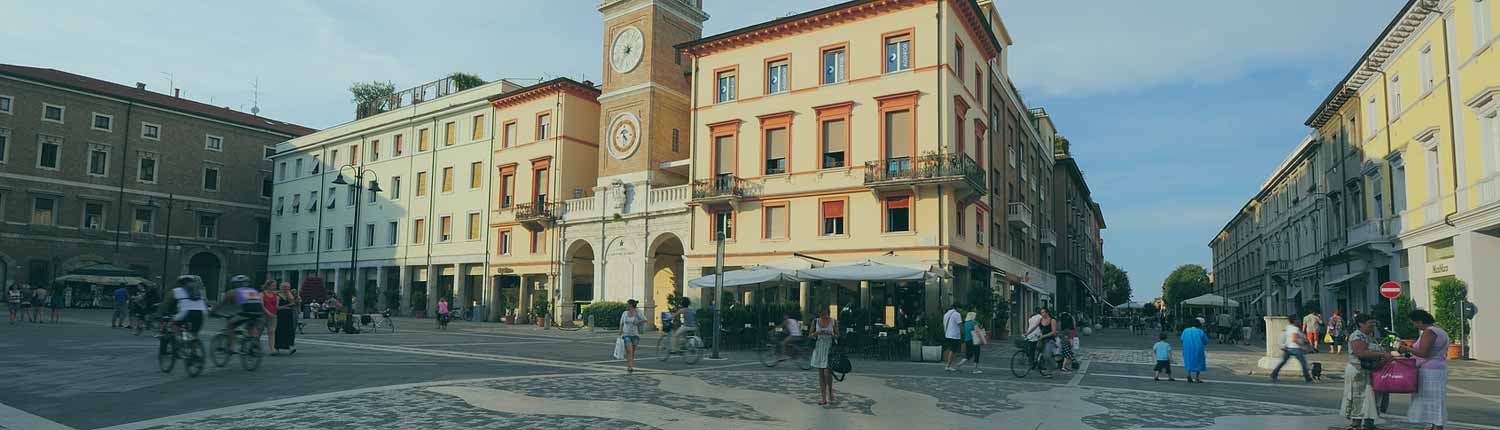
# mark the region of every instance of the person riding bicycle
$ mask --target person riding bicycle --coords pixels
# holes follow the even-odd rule
[[[696,309],[690,307],[691,303],[690,299],[686,297],[679,298],[679,308],[673,312],[674,318],[679,316],[682,320],[681,325],[672,333],[672,350],[677,351],[683,347],[679,340],[690,332],[694,335],[698,334],[698,327],[696,315]]]
[[[1027,355],[1031,357],[1041,356],[1036,364],[1042,376],[1048,378],[1052,377],[1048,371],[1052,360],[1048,346],[1057,335],[1055,324],[1048,310],[1044,308],[1037,308],[1036,313],[1028,319],[1027,328],[1025,336]]]
[[[242,275],[236,275],[230,279],[231,289],[224,294],[217,309],[230,309],[236,312],[230,319],[227,327],[228,345],[235,345],[236,328],[247,324],[247,334],[258,337],[258,333],[254,331],[258,322],[264,318],[266,313],[261,300],[260,292],[251,286],[249,277]]]
[[[780,353],[784,360],[791,357],[787,352],[790,344],[800,341],[802,337],[802,333],[800,324],[795,315],[791,313],[786,313],[783,323],[783,327],[785,335],[780,343]]]
[[[204,315],[208,309],[204,300],[203,283],[200,277],[193,275],[184,275],[177,278],[176,286],[171,292],[173,300],[170,307],[161,313],[165,317],[170,311],[172,321],[185,324],[187,330],[195,336],[199,333],[204,321]]]

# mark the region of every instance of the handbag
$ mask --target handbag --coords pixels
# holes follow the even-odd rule
[[[852,371],[852,365],[846,353],[840,348],[831,352],[827,363],[832,377],[841,383],[844,379],[846,374]]]
[[[625,342],[623,337],[617,337],[614,348],[613,352],[612,357],[617,360],[623,360],[625,357]]]
[[[1394,360],[1372,373],[1372,383],[1374,392],[1389,393],[1415,393],[1418,389],[1418,379],[1417,364],[1415,359],[1404,358]]]
[[[972,336],[972,345],[984,345],[988,343],[988,334],[984,329],[980,328],[976,328]]]

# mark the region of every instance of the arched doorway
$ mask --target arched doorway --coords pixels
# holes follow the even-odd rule
[[[223,291],[221,287],[223,280],[220,276],[222,268],[222,263],[216,255],[206,252],[201,252],[192,256],[189,260],[188,269],[188,273],[199,277],[203,280],[207,297],[219,297]]]
[[[559,303],[559,305],[567,307],[562,315],[575,314],[581,305],[595,301],[594,289],[595,253],[591,244],[584,240],[578,240],[568,247],[564,262],[567,266],[566,276],[569,278],[560,282],[568,288],[570,303]]]
[[[653,299],[657,313],[671,309],[672,305],[668,303],[668,298],[674,295],[681,297],[683,293],[683,259],[684,247],[681,241],[675,234],[663,233],[656,238],[648,251],[654,262],[652,269],[651,282],[647,287],[648,293]]]

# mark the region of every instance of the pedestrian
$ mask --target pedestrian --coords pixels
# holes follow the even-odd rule
[[[31,320],[35,323],[43,323],[41,316],[44,308],[49,305],[50,299],[48,291],[44,286],[38,285],[32,292],[31,303],[32,301],[32,311]]]
[[[447,297],[441,297],[437,305],[438,319],[439,324],[445,326],[449,320],[450,306],[449,301]]]
[[[1055,320],[1051,318],[1050,311],[1044,308],[1037,308],[1035,315],[1028,319],[1028,327],[1026,336],[1028,352],[1028,356],[1037,357],[1037,366],[1040,374],[1045,378],[1052,378],[1050,371],[1053,361],[1051,346],[1056,335]]]
[[[32,313],[33,303],[32,295],[34,289],[28,285],[24,285],[17,290],[21,297],[20,300],[20,309],[19,318],[21,322],[26,322],[29,318],[33,323],[35,320]]]
[[[279,289],[268,295],[275,297],[275,315],[271,341],[274,355],[283,350],[288,350],[288,355],[293,355],[297,351],[295,347],[296,325],[296,310],[299,305],[299,301],[288,283],[282,282]]]
[[[1309,353],[1320,353],[1318,345],[1322,334],[1323,324],[1320,313],[1315,310],[1308,313],[1302,320],[1303,325],[1303,329],[1307,339]]]
[[[126,326],[127,310],[127,305],[130,293],[126,286],[121,286],[113,291],[114,303],[112,319],[112,328],[120,328]]]
[[[1345,323],[1338,310],[1336,309],[1329,318],[1326,323],[1327,327],[1326,329],[1328,340],[1331,342],[1329,346],[1332,353],[1339,354],[1343,352],[1346,341],[1346,334]]]
[[[1447,353],[1451,339],[1441,327],[1436,326],[1434,317],[1425,310],[1418,309],[1408,313],[1408,318],[1415,327],[1421,331],[1417,342],[1412,346],[1401,346],[1398,351],[1418,357],[1418,391],[1412,395],[1407,417],[1409,423],[1426,424],[1428,429],[1442,429],[1446,423],[1446,383],[1448,378]]]
[[[1062,357],[1062,361],[1060,365],[1059,371],[1065,373],[1073,373],[1072,369],[1075,360],[1074,343],[1076,339],[1077,328],[1070,314],[1064,314],[1058,323],[1063,328],[1059,331],[1060,335],[1056,338],[1055,345],[1058,355]]]
[[[1152,347],[1155,355],[1156,361],[1153,378],[1154,381],[1160,381],[1160,376],[1164,374],[1167,376],[1169,381],[1175,382],[1175,378],[1171,374],[1171,346],[1167,341],[1167,336],[1164,332],[1158,335],[1158,341]]]
[[[21,310],[22,294],[19,286],[12,286],[6,290],[6,300],[9,313],[9,323],[13,325],[17,322],[20,310]]]
[[[1210,340],[1197,322],[1189,322],[1189,327],[1183,330],[1180,336],[1184,366],[1188,383],[1203,383],[1201,373],[1206,371],[1206,346]]]
[[[65,296],[62,290],[53,291],[53,293],[50,299],[50,308],[51,322],[57,323],[60,322],[60,311],[65,305]]]
[[[1216,318],[1216,330],[1221,344],[1231,342],[1231,333],[1234,325],[1233,318],[1229,312],[1219,312]]]
[[[277,283],[273,280],[268,280],[258,287],[261,299],[261,305],[267,316],[265,319],[264,327],[267,334],[267,343],[272,349],[271,356],[280,355],[280,351],[275,348],[278,323],[277,312],[279,305],[279,298],[276,289]]]
[[[953,372],[957,371],[955,361],[959,359],[962,353],[963,344],[962,339],[962,318],[958,310],[958,306],[956,303],[951,305],[943,316],[944,334],[943,346],[945,350],[944,355],[945,371],[949,372]]]
[[[647,319],[637,307],[638,301],[633,299],[627,300],[627,307],[621,316],[620,323],[621,337],[624,341],[626,363],[628,372],[631,373],[635,372],[634,365],[636,348],[640,340],[640,324],[644,323]]]
[[[979,374],[983,373],[980,367],[980,354],[982,346],[988,343],[988,334],[981,326],[977,320],[977,315],[975,311],[966,312],[963,331],[966,350],[965,361],[974,363],[974,367],[973,374]],[[964,362],[960,362],[961,367]]]
[[[811,357],[811,366],[818,369],[818,379],[820,398],[819,405],[826,405],[834,401],[833,381],[832,374],[828,368],[828,361],[833,341],[837,334],[837,322],[829,317],[828,306],[819,306],[819,317],[814,320],[813,335],[816,341],[814,351]]]
[[[1304,347],[1308,344],[1306,338],[1297,327],[1298,318],[1294,316],[1288,316],[1289,323],[1282,335],[1283,350],[1283,356],[1280,362],[1272,371],[1270,376],[1273,383],[1279,381],[1279,372],[1289,359],[1296,358],[1302,368],[1302,372],[1305,382],[1311,384],[1312,380],[1306,360]]]
[[[1350,336],[1348,357],[1344,373],[1344,387],[1340,410],[1345,418],[1351,420],[1350,429],[1373,429],[1375,420],[1378,416],[1377,398],[1372,386],[1371,372],[1388,363],[1392,358],[1381,343],[1373,337],[1376,320],[1367,314],[1357,316],[1355,320],[1356,328]]]

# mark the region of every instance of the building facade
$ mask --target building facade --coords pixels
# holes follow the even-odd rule
[[[1096,310],[1101,306],[1112,306],[1102,301],[1105,295],[1102,283],[1103,245],[1100,230],[1106,228],[1100,207],[1094,200],[1082,172],[1073,156],[1066,149],[1060,148],[1054,153],[1054,166],[1051,184],[1053,191],[1052,212],[1061,215],[1053,218],[1054,225],[1043,228],[1041,239],[1043,243],[1055,247],[1055,271],[1057,275],[1058,309],[1085,312]]]
[[[0,284],[52,285],[52,280],[89,264],[107,263],[131,270],[154,282],[188,273],[204,277],[213,293],[232,274],[263,277],[270,230],[271,161],[276,144],[313,131],[300,126],[146,90],[144,83],[131,87],[56,70],[0,64],[0,206]]]

